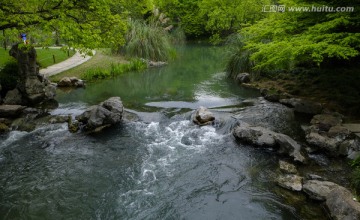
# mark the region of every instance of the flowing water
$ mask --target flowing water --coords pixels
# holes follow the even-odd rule
[[[98,134],[90,135],[68,133],[66,124],[54,124],[41,126],[31,132],[14,131],[6,135],[0,136],[0,219],[208,219],[324,219],[320,205],[311,204],[300,195],[282,190],[273,183],[278,159],[273,152],[260,150],[237,143],[229,132],[236,122],[231,116],[234,112],[238,113],[247,108],[249,102],[243,100],[257,97],[259,92],[240,88],[222,73],[222,59],[221,48],[198,46],[187,46],[179,51],[179,57],[166,67],[151,69],[138,73],[131,73],[112,79],[92,84],[85,89],[58,92],[60,107],[51,113],[76,115],[82,112],[87,106],[98,103],[112,96],[120,96],[129,113],[122,123]],[[201,105],[212,108],[218,118],[214,126],[199,127],[190,122],[189,117],[191,110]]]

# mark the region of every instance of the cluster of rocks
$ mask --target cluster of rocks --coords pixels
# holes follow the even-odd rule
[[[301,191],[307,195],[311,199],[324,203],[333,219],[360,219],[360,203],[356,201],[356,200],[350,191],[343,187],[335,183],[328,181],[326,181],[320,176],[312,174],[307,175],[305,178],[299,175],[295,165],[284,161],[280,161],[279,163],[281,174],[279,174],[276,181],[278,185],[286,189],[299,192]]]
[[[75,77],[63,77],[57,84],[58,87],[75,87],[79,88],[81,87],[85,87],[85,82],[82,80]]]
[[[311,126],[310,126],[305,129],[306,135],[306,140],[309,144],[317,149],[321,150],[325,152],[331,156],[347,156],[352,159],[354,159],[360,155],[360,147],[359,138],[350,132],[349,129],[342,125],[342,118],[343,116],[337,113],[322,113],[314,116],[310,122]]]
[[[74,77],[64,77],[58,84],[52,83],[45,77],[39,73],[39,69],[36,60],[36,50],[32,48],[23,49],[18,47],[18,45],[14,45],[9,53],[18,61],[18,73],[19,77],[15,88],[9,91],[2,91],[1,82],[0,83],[0,93],[5,94],[4,97],[0,97],[0,133],[7,132],[11,130],[18,130],[29,131],[33,130],[38,122],[43,123],[47,122],[52,123],[62,123],[67,121],[69,117],[67,116],[50,116],[47,109],[52,109],[57,107],[58,105],[54,98],[56,95],[56,87],[85,87],[85,82]]]
[[[39,69],[36,60],[36,50],[33,48],[22,49],[17,46],[19,45],[14,45],[9,52],[18,62],[18,80],[15,88],[9,91],[2,91],[2,93],[6,95],[0,99],[0,132],[5,132],[11,129],[15,129],[20,126],[13,125],[14,120],[20,117],[27,118],[37,118],[44,114],[44,109],[55,107],[57,107],[57,103],[54,99],[56,94],[56,85],[53,84],[39,73]],[[35,111],[34,107],[38,108]],[[1,92],[1,85],[0,90]]]
[[[121,101],[120,97],[112,97],[97,105],[91,106],[81,114],[75,117],[76,120],[72,120],[71,117],[68,123],[69,131],[76,132],[81,129],[87,132],[96,132],[100,131],[105,128],[120,122],[122,118],[123,112],[123,105]]]
[[[53,100],[56,94],[56,86],[44,77],[39,74],[39,70],[38,66],[36,62],[36,52],[34,48],[31,48],[27,50],[19,49],[18,45],[14,45],[9,52],[18,62],[19,67],[18,72],[19,76],[16,87],[12,90],[7,92],[2,101],[3,104],[8,105],[20,105],[33,106],[47,100]]]

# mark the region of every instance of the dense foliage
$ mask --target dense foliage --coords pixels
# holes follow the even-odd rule
[[[206,37],[211,36],[214,43],[221,41],[223,37],[240,29],[245,26],[250,25],[266,15],[261,10],[263,5],[269,4],[270,0],[188,0],[155,0],[156,4],[175,22],[176,22],[184,29],[185,33],[189,38]]]
[[[55,35],[65,41],[68,46],[79,48],[94,48],[111,44],[124,44],[124,34],[126,30],[126,23],[120,14],[112,13],[110,0],[97,1],[93,0],[21,0],[17,1],[7,0],[3,0],[0,6],[0,30],[6,31],[3,36],[9,34],[17,37],[21,33],[28,33],[30,38],[31,33],[42,31],[42,36],[51,36]]]
[[[239,30],[241,36],[242,44],[237,43],[233,46],[237,48],[233,54],[231,60],[241,57],[243,53],[251,54],[249,61],[253,66],[252,70],[265,71],[277,69],[290,70],[298,66],[313,67],[320,67],[325,64],[330,63],[336,60],[347,60],[359,57],[360,45],[360,17],[359,13],[353,12],[342,12],[334,13],[326,12],[320,13],[292,12],[286,11],[283,13],[269,13],[268,17],[249,27]],[[359,7],[359,3],[350,2],[346,5],[346,1],[317,2],[308,1],[282,0],[278,2],[283,5],[302,6],[311,5],[320,7],[331,4],[332,7],[345,6],[353,6],[355,10]],[[227,67],[231,74],[236,74],[236,68]]]

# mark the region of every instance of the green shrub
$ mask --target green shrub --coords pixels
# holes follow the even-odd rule
[[[7,92],[8,91],[13,89],[16,87],[18,78],[19,77],[18,72],[18,64],[16,60],[13,58],[6,62],[4,66],[0,68],[0,83],[2,87],[1,94],[3,97]]]

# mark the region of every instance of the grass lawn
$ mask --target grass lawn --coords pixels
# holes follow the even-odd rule
[[[88,70],[98,68],[105,69],[109,69],[111,66],[111,64],[127,63],[128,61],[125,60],[124,57],[115,55],[110,55],[110,53],[109,49],[98,49],[93,57],[88,61],[78,66],[63,72],[50,77],[50,80],[56,82],[60,80],[61,78],[66,77],[70,77],[75,76],[73,77],[81,78],[81,74],[86,72]]]
[[[53,48],[46,49],[42,49],[38,48],[40,49],[36,49],[37,53],[37,59],[40,65],[40,68],[45,68],[49,66],[54,64],[53,59],[53,54],[55,57],[55,63],[58,63],[67,59],[68,57],[67,52],[63,51],[59,49],[51,49]],[[5,63],[11,59],[13,58],[9,56],[9,49],[5,50],[6,49],[2,48],[0,50],[0,67],[4,65]],[[69,53],[70,56],[74,55],[75,52],[71,50]]]

